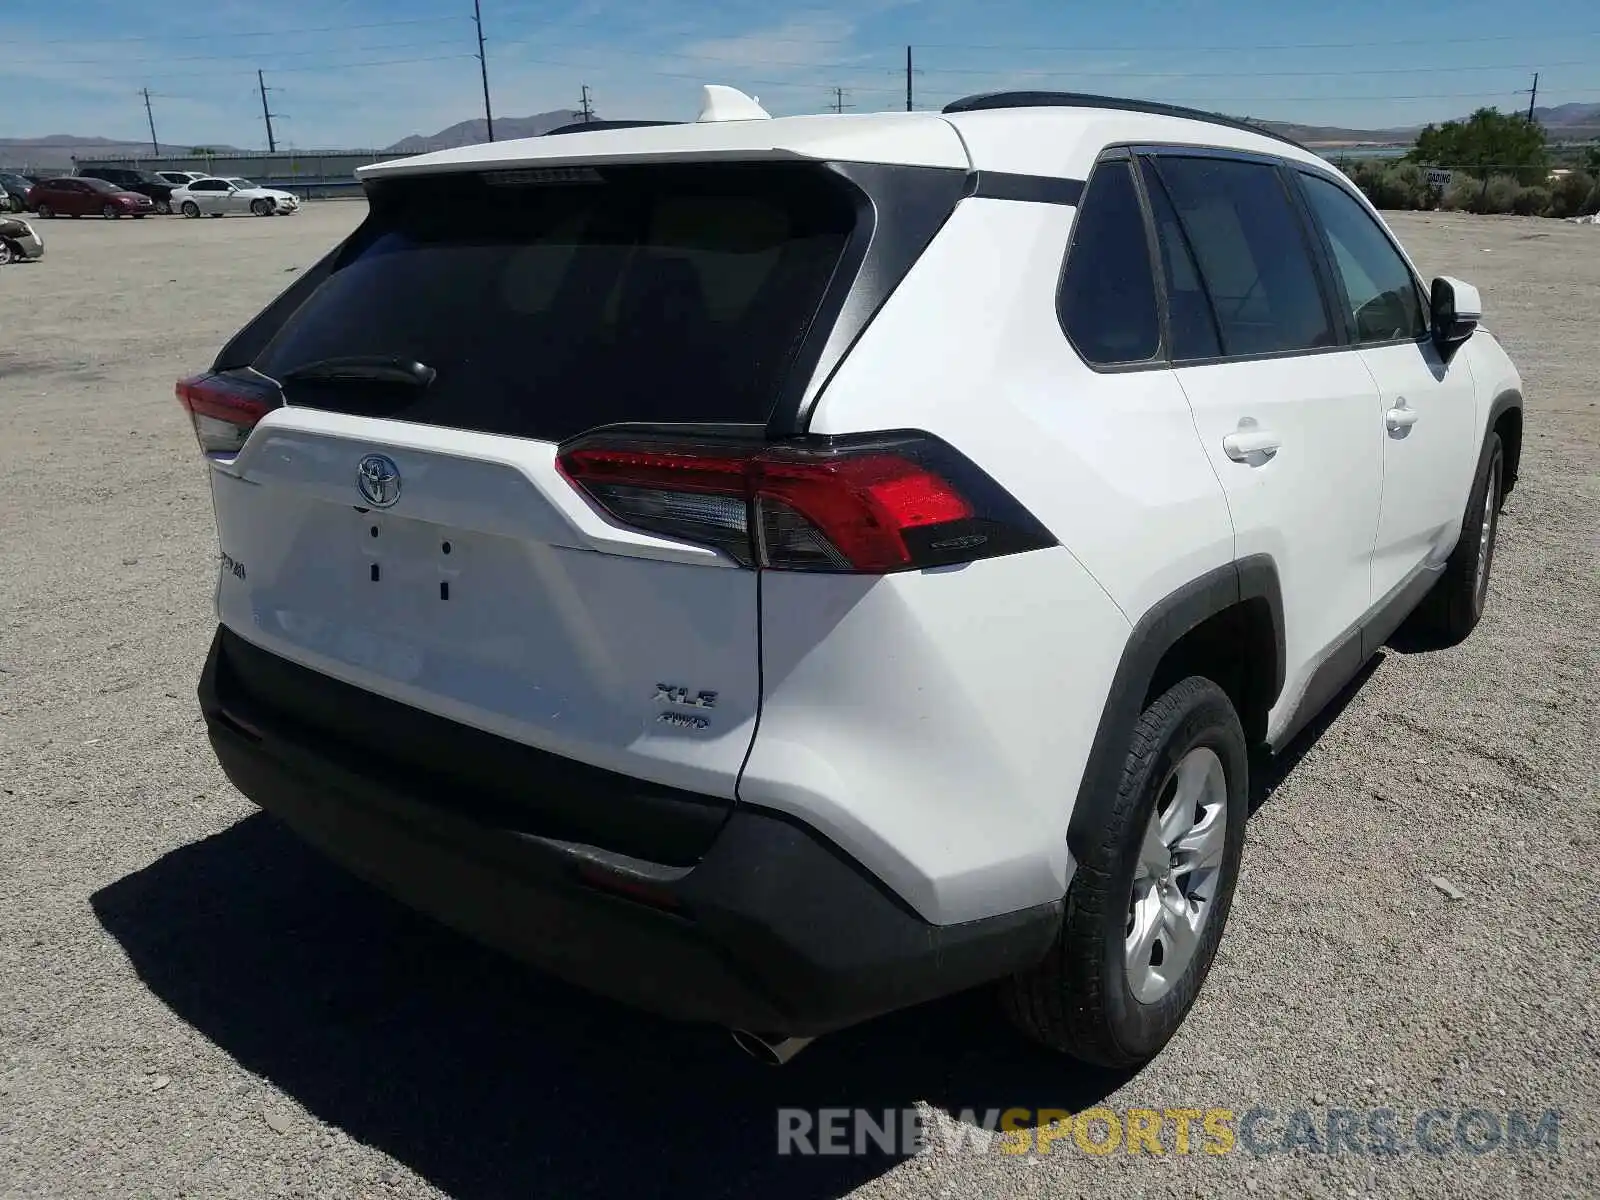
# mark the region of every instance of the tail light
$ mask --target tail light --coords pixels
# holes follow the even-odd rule
[[[282,404],[282,395],[273,384],[227,374],[207,374],[180,380],[174,389],[178,400],[190,416],[202,453],[232,456],[239,452],[256,423],[268,412]]]
[[[625,525],[720,549],[743,566],[774,569],[876,574],[965,562],[1055,545],[1055,538],[994,480],[944,442],[922,433],[897,433],[760,446],[604,434],[583,438],[563,449],[558,461],[563,474],[615,519]]]

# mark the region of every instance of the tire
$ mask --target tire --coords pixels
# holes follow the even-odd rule
[[[180,210],[183,216],[190,219],[198,218],[201,214],[197,204],[192,201],[185,201],[180,205]]]
[[[1072,879],[1058,940],[1040,964],[1001,983],[1001,1002],[1012,1022],[1035,1041],[1085,1062],[1115,1069],[1134,1068],[1152,1059],[1176,1033],[1205,980],[1226,923],[1242,853],[1248,806],[1248,750],[1241,723],[1225,693],[1209,679],[1193,676],[1177,683],[1145,709],[1133,731],[1116,797]],[[1180,790],[1203,799],[1203,817],[1178,844],[1204,838],[1210,872],[1166,868],[1165,881],[1146,864],[1166,853],[1164,831],[1152,848],[1147,839],[1153,819],[1181,831],[1189,806],[1176,800]],[[1173,964],[1166,948],[1179,946],[1164,930],[1175,902],[1197,924],[1184,965],[1162,980],[1160,969],[1135,969],[1128,941],[1142,928],[1159,930],[1136,961]],[[1191,789],[1196,770],[1202,773],[1203,790]]]
[[[253,215],[260,217],[264,217],[272,215],[274,207],[271,202],[263,199],[259,199],[251,202],[250,209]]]
[[[1440,578],[1411,617],[1411,630],[1433,645],[1452,646],[1464,641],[1480,621],[1487,601],[1488,587],[1498,529],[1498,518],[1504,495],[1504,448],[1499,434],[1491,432],[1486,440],[1463,520],[1461,535]]]
[[[41,204],[37,206],[36,213],[41,219],[53,219],[55,214],[48,204]]]
[[[18,257],[10,243],[4,240],[0,240],[0,266],[8,265]]]
[[[160,215],[171,215],[173,211],[169,200],[156,200],[154,207],[156,213]]]
[[[120,214],[115,205],[107,204],[101,209],[101,214],[104,219],[111,220],[117,219]]]

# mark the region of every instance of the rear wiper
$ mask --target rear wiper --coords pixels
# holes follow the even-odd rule
[[[355,383],[389,383],[424,388],[432,383],[437,373],[435,369],[418,361],[382,356],[348,356],[317,360],[303,364],[285,373],[282,382]]]

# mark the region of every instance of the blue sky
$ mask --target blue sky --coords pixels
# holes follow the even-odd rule
[[[482,0],[495,112],[513,116],[575,105],[585,83],[603,117],[692,117],[701,81],[743,86],[777,114],[824,110],[839,86],[853,111],[904,107],[904,46],[915,46],[917,106],[933,108],[958,95],[1004,87],[1041,87],[1150,97],[1256,116],[1373,128],[1444,119],[1483,104],[1518,107],[1534,70],[1541,71],[1540,103],[1600,102],[1600,12],[1590,0],[1411,0],[1348,0],[1339,6],[1296,6],[1259,0],[1123,0],[1092,5],[1013,0],[873,0],[779,8],[743,0],[691,4],[651,0]],[[64,133],[140,139],[147,136],[141,88],[149,87],[163,143],[264,145],[256,69],[265,69],[283,145],[375,147],[482,114],[470,0],[293,0],[131,4],[124,0],[5,0],[5,35],[0,40],[0,138]]]

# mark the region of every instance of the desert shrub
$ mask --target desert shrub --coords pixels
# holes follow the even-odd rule
[[[1351,178],[1375,206],[1381,209],[1404,210],[1430,209],[1436,206],[1439,198],[1437,190],[1428,184],[1424,170],[1414,163],[1384,163],[1373,160],[1366,160],[1355,165],[1349,173]]]
[[[1384,175],[1386,185],[1397,198],[1403,200],[1403,207],[1408,209],[1427,210],[1437,206],[1440,191],[1428,182],[1424,169],[1413,163],[1400,163],[1389,166]]]
[[[1574,171],[1555,182],[1551,189],[1548,215],[1555,217],[1568,217],[1582,215],[1595,211],[1597,185],[1594,176],[1584,171]]]
[[[1512,198],[1512,211],[1518,215],[1529,216],[1542,216],[1550,208],[1552,195],[1551,190],[1545,186],[1520,187]]]
[[[1482,201],[1476,210],[1484,213],[1505,214],[1514,211],[1517,196],[1521,189],[1516,179],[1508,175],[1495,175],[1490,177],[1487,189],[1482,191]]]
[[[1440,207],[1449,211],[1472,211],[1476,209],[1482,185],[1478,180],[1463,176],[1454,179],[1441,198]]]

